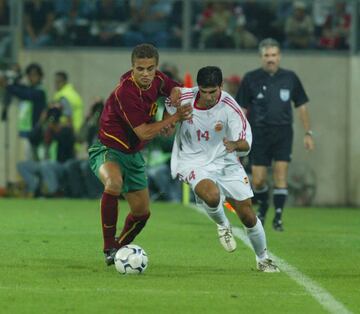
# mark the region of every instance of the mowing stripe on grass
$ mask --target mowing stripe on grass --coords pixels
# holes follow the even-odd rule
[[[279,266],[280,270],[288,275],[292,279],[301,286],[303,286],[308,293],[315,299],[330,313],[339,314],[351,314],[352,312],[347,309],[343,304],[338,301],[328,292],[320,286],[314,281],[289,264],[284,260],[273,254],[269,251],[269,255],[275,260]],[[238,238],[247,246],[252,249],[250,242],[244,230],[237,227],[233,227],[232,230],[234,235]],[[204,209],[196,206],[189,206],[192,208],[208,217]]]

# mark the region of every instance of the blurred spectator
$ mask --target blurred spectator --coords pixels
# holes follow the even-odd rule
[[[56,35],[55,44],[60,45],[66,45],[70,44],[75,45],[90,45],[90,22],[93,17],[95,10],[95,1],[83,0],[70,0],[66,1],[60,0],[55,0],[54,5],[55,7],[56,19],[54,23],[54,27],[56,31]]]
[[[293,11],[292,15],[288,17],[286,21],[285,28],[285,32],[286,38],[284,46],[287,48],[296,49],[302,49],[314,47],[314,27],[312,19],[309,14],[306,13],[306,4],[302,1],[295,1],[293,4]]]
[[[246,27],[249,32],[256,35],[256,37],[260,40],[267,37],[278,38],[277,29],[274,25],[274,21],[276,21],[275,13],[272,7],[271,1],[264,1],[246,0],[241,2],[241,5],[244,11],[246,18]],[[277,5],[279,5],[279,1],[277,1]]]
[[[224,84],[225,82],[224,90],[228,92],[231,96],[235,98],[236,95],[240,86],[241,80],[240,76],[236,75],[232,75],[226,78],[225,77]]]
[[[175,47],[180,48],[182,44],[183,36],[183,0],[175,0],[172,4],[172,8],[168,20],[169,37],[168,44],[169,47]],[[201,11],[201,0],[194,0],[191,4],[191,16],[190,21],[191,25],[196,25],[196,19],[198,15]],[[197,47],[197,37],[194,41]]]
[[[3,26],[8,26],[10,23],[10,14],[8,2],[7,0],[1,0],[0,3],[0,25]]]
[[[169,35],[168,46],[171,47],[175,47],[180,48],[182,43],[183,29],[182,31],[183,21],[183,1],[181,0],[177,0],[173,2],[170,14],[169,15],[168,23]],[[193,4],[193,8],[194,10],[194,6]]]
[[[52,2],[39,0],[32,0],[25,3],[24,17],[25,33],[25,46],[28,48],[33,48],[40,47],[48,45],[52,43],[52,34],[51,34],[55,17],[54,8]]]
[[[11,37],[8,31],[3,33],[0,33],[0,58],[4,58],[5,56],[9,56],[9,50],[11,41]],[[10,22],[10,13],[8,4],[6,0],[0,0],[0,26],[9,26]]]
[[[50,122],[45,132],[44,138],[46,147],[50,148],[52,143],[56,142],[56,160],[52,160],[48,158],[41,163],[42,173],[42,177],[45,182],[48,182],[46,194],[52,196],[58,193],[66,194],[68,180],[65,180],[65,171],[67,164],[75,158],[74,146],[75,142],[75,136],[72,127],[62,125],[57,121],[50,121]]]
[[[68,196],[76,198],[80,198],[84,197],[91,198],[97,198],[103,192],[103,186],[97,177],[92,172],[87,158],[85,159],[78,159],[68,163],[65,171],[68,179],[69,188],[68,191]],[[99,124],[98,124],[104,105],[103,100],[98,97],[90,107],[90,109],[77,135],[76,139],[78,143],[87,143],[87,150],[97,139]]]
[[[20,70],[19,66],[15,69],[17,74],[15,79],[12,83],[7,77],[0,77],[0,85],[6,88],[7,93],[11,96],[15,96],[19,98],[18,125],[19,136],[24,139],[25,158],[29,160],[33,159],[37,159],[37,149],[38,143],[36,139],[36,129],[35,127],[40,119],[42,113],[45,109],[47,105],[46,96],[45,92],[42,87],[43,71],[40,65],[36,63],[32,63],[27,66],[25,71],[28,82],[28,85],[25,85],[20,82],[21,78]]]
[[[66,164],[74,158],[74,136],[72,128],[67,126],[62,126],[60,122],[60,118],[62,114],[60,104],[53,104],[43,115],[37,126],[38,130],[37,134],[38,138],[37,140],[43,147],[38,146],[39,150],[44,147],[42,154],[39,153],[39,160],[30,160],[17,163],[18,170],[25,182],[27,190],[27,196],[31,196],[42,195],[50,197],[65,193],[65,172]]]
[[[167,47],[169,38],[168,21],[172,7],[171,1],[163,0],[131,0],[130,3],[131,20],[130,25],[130,29],[124,35],[124,44],[131,47],[141,43],[147,42],[159,47]]]
[[[272,38],[276,38],[279,42],[283,43],[285,40],[285,24],[289,16],[291,16],[293,12],[293,1],[283,1],[279,2],[277,1],[273,1],[272,4],[272,11],[274,12],[275,16],[275,17],[271,24],[272,28]]]
[[[198,24],[198,28],[200,33],[199,44],[199,48],[235,48],[234,40],[230,33],[231,31],[231,22],[232,14],[229,3],[214,2],[210,2],[206,7],[202,13]]]
[[[182,80],[179,75],[179,71],[177,65],[173,63],[165,62],[163,63],[162,63],[160,67],[160,71],[162,72],[174,80],[180,83],[182,82]]]
[[[319,47],[329,49],[349,49],[349,35],[351,23],[351,15],[347,11],[347,5],[345,1],[335,2],[335,6],[332,13],[328,15],[322,30],[322,34],[319,41]]]
[[[72,84],[68,82],[68,76],[66,72],[60,71],[55,73],[55,89],[56,91],[53,98],[54,101],[59,103],[62,105],[63,115],[69,119],[70,124],[74,129],[75,132],[78,132],[83,122],[84,108],[83,100]],[[61,121],[64,122],[64,120]]]
[[[235,8],[234,23],[233,29],[232,31],[232,35],[234,40],[235,48],[241,49],[245,49],[256,48],[258,44],[258,39],[251,33],[246,29],[246,17],[240,5]]]
[[[129,19],[129,12],[128,1],[124,0],[98,0],[96,7],[95,19],[92,24],[91,29],[91,35],[95,38],[97,45],[110,46],[120,46],[123,44],[122,40],[123,35],[127,32]]]
[[[332,8],[334,5],[334,0],[314,0],[312,3],[312,14],[314,25],[314,34],[317,40],[318,39],[319,39],[322,33],[322,30],[327,18],[327,17],[331,12]]]

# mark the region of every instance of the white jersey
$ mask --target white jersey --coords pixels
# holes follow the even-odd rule
[[[199,94],[198,87],[181,89],[181,106],[189,103],[193,106],[192,120],[187,120],[182,122],[176,132],[171,159],[171,172],[174,179],[181,170],[190,165],[194,168],[204,166],[216,169],[233,164],[240,164],[238,156],[246,156],[249,152],[236,153],[238,152],[227,153],[222,140],[225,138],[231,141],[236,141],[240,139],[246,140],[250,147],[252,143],[252,135],[250,126],[245,116],[237,102],[227,92],[223,91],[217,104],[209,109],[198,108],[196,105],[196,100]],[[174,114],[177,110],[166,102],[166,108],[169,114]]]

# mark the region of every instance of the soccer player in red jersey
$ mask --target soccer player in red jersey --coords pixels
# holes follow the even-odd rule
[[[116,251],[121,247],[131,242],[143,228],[150,215],[150,204],[147,180],[145,172],[145,163],[140,151],[148,141],[152,139],[160,133],[172,127],[177,122],[191,118],[191,105],[178,107],[177,112],[174,116],[169,116],[158,122],[154,121],[157,108],[156,103],[157,98],[161,96],[167,96],[174,105],[179,104],[180,94],[179,84],[157,70],[159,59],[157,48],[149,44],[140,44],[133,49],[131,59],[133,68],[122,76],[118,85],[107,100],[100,119],[99,142],[89,148],[89,161],[92,169],[104,185],[104,190],[101,201],[101,213],[105,260],[107,265],[113,264]],[[118,197],[122,192],[130,208],[130,212],[126,218],[124,225],[119,237],[115,238],[118,213]]]

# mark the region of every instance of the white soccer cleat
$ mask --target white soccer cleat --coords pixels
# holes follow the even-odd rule
[[[220,242],[224,248],[227,252],[232,252],[236,249],[237,245],[233,235],[232,233],[231,226],[227,227],[222,226],[218,225],[218,233]]]
[[[280,270],[276,264],[275,265],[274,261],[268,258],[257,262],[257,269],[262,272],[271,273],[280,272]]]

